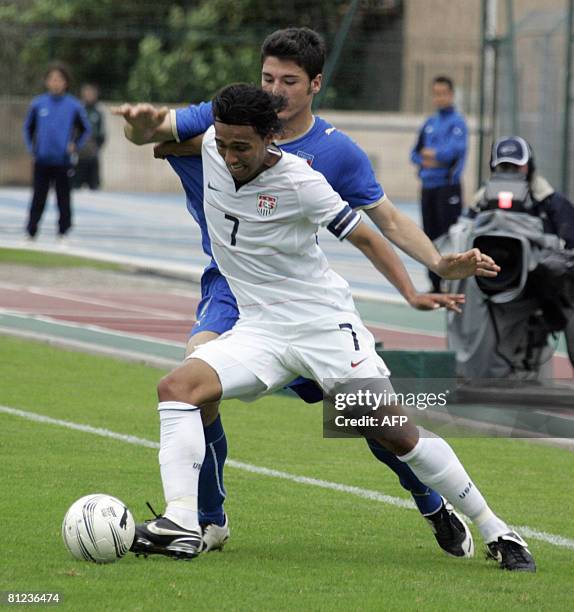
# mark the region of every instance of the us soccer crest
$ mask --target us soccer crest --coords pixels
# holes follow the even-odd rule
[[[273,195],[265,194],[261,193],[257,195],[257,210],[258,214],[264,217],[271,216],[276,210],[278,201],[278,197]]]

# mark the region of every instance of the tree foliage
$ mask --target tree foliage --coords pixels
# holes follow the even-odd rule
[[[149,100],[157,102],[193,101],[207,98],[226,83],[237,81],[259,82],[259,47],[266,35],[276,29],[291,26],[308,26],[320,31],[330,46],[353,0],[202,0],[173,0],[166,2],[155,0],[9,0],[0,1],[0,78],[9,85],[5,93],[30,95],[41,89],[41,77],[49,60],[56,59],[68,62],[72,69],[76,84],[87,80],[99,83],[104,98],[111,100]],[[377,25],[372,10],[359,10],[346,46],[354,47],[348,68],[352,78],[330,89],[330,100],[337,98],[350,105],[357,96],[357,65],[361,65],[360,37]],[[376,7],[385,3],[366,3]]]

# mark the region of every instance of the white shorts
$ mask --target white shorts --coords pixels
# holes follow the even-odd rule
[[[389,377],[390,373],[383,360],[376,353],[374,339],[356,313],[343,313],[319,320],[311,325],[304,325],[295,333],[273,333],[254,328],[252,324],[239,322],[233,329],[218,338],[198,347],[187,359],[199,358],[209,364],[218,374],[223,390],[222,398],[254,399],[283,387],[299,376],[313,379],[328,396],[333,379],[339,380]]]

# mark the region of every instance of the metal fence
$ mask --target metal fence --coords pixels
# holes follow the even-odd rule
[[[574,198],[574,172],[568,172],[574,150],[566,115],[569,98],[565,93],[571,72],[566,51],[572,48],[572,34],[567,32],[570,0],[335,0],[331,3],[299,0],[268,0],[260,5],[277,19],[264,23],[255,19],[249,28],[232,29],[231,20],[221,22],[216,30],[197,26],[192,34],[209,48],[219,42],[224,50],[234,49],[239,59],[247,48],[257,49],[266,32],[289,25],[306,25],[319,29],[326,38],[329,53],[325,74],[327,85],[319,107],[320,112],[347,110],[355,112],[386,113],[382,123],[393,125],[387,132],[403,131],[405,142],[416,139],[415,124],[430,112],[430,80],[439,73],[453,77],[457,88],[457,104],[473,123],[484,106],[483,141],[471,153],[466,177],[467,191],[477,187],[476,169],[486,169],[488,150],[494,136],[518,132],[532,143],[540,169],[557,188]],[[170,28],[166,22],[123,21],[118,17],[111,29],[104,30],[99,23],[86,21],[71,26],[37,23],[10,27],[0,22],[0,184],[25,182],[29,167],[21,138],[22,106],[42,89],[41,76],[49,58],[69,59],[76,69],[76,91],[80,80],[89,78],[100,83],[103,98],[111,102],[129,99],[128,83],[137,63],[138,46],[150,32],[154,33],[162,52],[172,47],[187,31]],[[393,158],[392,172],[402,177],[410,194],[413,172],[402,142],[399,149],[383,149],[390,141],[381,138],[381,149],[368,152],[384,161]],[[232,80],[257,80],[259,58],[256,52],[245,65],[239,61]],[[481,16],[487,6],[491,7],[493,31],[481,33]],[[165,77],[177,81],[182,71],[166,75],[158,68],[152,92],[159,90]],[[182,102],[198,101],[191,89],[183,87],[181,93],[167,99]],[[490,64],[482,61],[481,47],[494,59]],[[202,4],[200,0],[179,3],[191,7]],[[204,82],[212,82],[207,62]],[[485,91],[490,69],[491,88]],[[153,65],[153,49],[146,59]],[[484,65],[486,78],[480,77]],[[188,62],[199,61],[192,55]],[[386,121],[391,113],[397,118]]]
[[[506,2],[506,13],[503,33],[490,40],[494,53],[493,131],[495,137],[513,134],[519,134],[528,140],[532,146],[539,171],[559,190],[564,191],[570,198],[574,197],[574,172],[569,171],[574,148],[570,134],[572,127],[572,108],[569,103],[572,98],[572,92],[567,96],[570,69],[568,57],[568,51],[572,44],[572,34],[568,32],[570,0],[565,0],[551,7],[533,9],[518,16],[514,16],[515,2]]]

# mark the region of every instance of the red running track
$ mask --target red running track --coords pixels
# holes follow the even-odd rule
[[[15,284],[0,283],[0,308],[15,313],[46,317],[56,320],[101,328],[184,344],[195,320],[193,315],[199,300],[190,293],[170,292],[113,291],[38,288],[19,286]],[[431,349],[440,350],[446,348],[446,338],[413,331],[399,331],[380,325],[368,325],[377,340],[383,341],[386,349]],[[574,372],[567,358],[556,355],[553,360],[554,378],[574,378]]]

